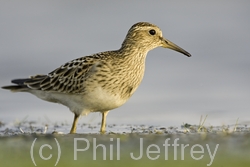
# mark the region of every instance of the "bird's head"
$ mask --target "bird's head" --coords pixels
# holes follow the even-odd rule
[[[125,39],[122,45],[122,47],[129,47],[141,49],[146,51],[147,52],[157,47],[162,47],[171,49],[184,54],[185,55],[189,57],[192,55],[186,51],[172,42],[163,37],[162,32],[160,29],[160,28],[153,24],[146,22],[140,22],[135,24],[129,29],[129,30]]]

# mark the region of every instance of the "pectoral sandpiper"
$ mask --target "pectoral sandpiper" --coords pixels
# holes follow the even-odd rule
[[[81,115],[86,115],[92,112],[102,112],[102,122],[100,131],[105,133],[106,117],[109,111],[122,105],[131,97],[138,87],[142,80],[144,73],[146,56],[149,51],[157,47],[162,47],[171,49],[179,52],[189,57],[192,56],[188,52],[163,37],[160,28],[150,23],[144,22],[140,22],[133,25],[129,30],[124,41],[123,42],[120,49],[111,51],[102,52],[83,57],[70,61],[51,72],[47,75],[36,75],[29,78],[11,80],[15,85],[1,87],[15,92],[28,92],[38,97],[39,98],[50,102],[59,103],[68,107],[74,114],[74,119],[70,133],[76,133],[76,128],[78,120]]]

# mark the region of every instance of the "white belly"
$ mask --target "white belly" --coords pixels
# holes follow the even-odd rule
[[[37,97],[46,101],[63,104],[64,105],[68,107],[72,112],[83,115],[87,115],[90,112],[102,112],[111,110],[120,106],[124,104],[127,100],[128,99],[122,99],[119,94],[111,94],[104,90],[100,87],[96,87],[93,91],[83,95],[81,94],[69,94],[54,92],[48,92],[37,90],[31,90],[30,93],[31,93],[37,96]]]

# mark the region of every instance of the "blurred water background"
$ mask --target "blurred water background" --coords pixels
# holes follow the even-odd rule
[[[217,0],[203,1],[194,0],[186,1],[182,0],[158,1],[89,1],[26,1],[8,1],[2,0],[0,5],[0,86],[9,85],[11,79],[21,78],[36,74],[46,74],[70,60],[102,51],[118,49],[131,25],[140,21],[146,21],[158,25],[162,30],[165,37],[190,52],[192,57],[188,58],[176,52],[161,48],[149,52],[146,63],[146,71],[144,79],[140,87],[130,100],[123,106],[110,112],[107,118],[107,124],[138,124],[172,126],[177,126],[184,123],[199,124],[200,116],[208,115],[205,125],[215,125],[234,124],[239,117],[239,124],[250,124],[250,118],[250,18],[250,1]],[[66,122],[71,123],[73,116],[66,107],[40,100],[27,93],[13,93],[0,89],[0,121],[8,124],[16,120],[25,119],[46,122]],[[79,123],[97,123],[101,121],[101,116],[99,112],[80,119]]]

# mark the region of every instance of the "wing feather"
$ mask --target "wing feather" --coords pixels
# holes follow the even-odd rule
[[[17,85],[3,87],[6,89],[10,89],[14,91],[22,90],[27,91],[30,89],[33,89],[47,91],[51,91],[65,93],[81,93],[85,91],[84,88],[84,83],[88,76],[94,73],[96,68],[100,62],[102,62],[109,57],[110,59],[110,53],[108,52],[103,52],[95,54],[88,56],[82,57],[68,62],[56,69],[51,72],[47,75],[36,75],[32,76],[29,78],[22,79],[18,79],[11,81]]]
[[[82,86],[88,74],[88,72],[94,63],[100,60],[101,59],[95,59],[93,55],[92,56],[88,56],[79,58],[66,63],[48,74],[49,75],[41,75],[31,76],[28,80],[23,83],[32,89],[37,89],[45,91],[55,91],[65,93],[82,93],[84,90],[83,86]]]

